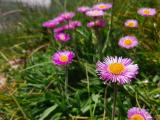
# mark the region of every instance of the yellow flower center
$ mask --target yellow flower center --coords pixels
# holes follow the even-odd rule
[[[124,73],[125,67],[122,63],[113,63],[108,66],[108,70],[113,74],[119,75],[119,73],[120,75],[123,71]]]
[[[134,27],[135,25],[135,23],[133,22],[128,22],[127,26],[128,25],[130,27]]]
[[[101,9],[104,9],[108,7],[105,5],[99,5],[100,10]]]
[[[65,40],[65,35],[64,34],[60,34],[60,36],[59,36],[61,40]]]
[[[124,42],[125,45],[131,45],[133,43],[132,40],[128,39],[127,38]]]
[[[61,62],[67,62],[68,60],[68,56],[64,55],[61,55],[59,59]]]
[[[150,10],[149,9],[145,9],[143,12],[145,13],[143,14],[149,15],[150,14]]]
[[[132,116],[130,120],[144,120],[143,116],[139,115],[140,114],[136,114]]]

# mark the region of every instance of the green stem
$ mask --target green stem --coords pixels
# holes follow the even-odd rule
[[[114,87],[114,95],[113,102],[112,115],[112,119],[110,120],[114,120],[115,116],[115,109],[117,96],[117,84],[115,82]]]
[[[115,4],[115,0],[112,0],[112,4],[111,17],[110,16],[111,19],[110,20],[109,29],[107,33],[107,37],[103,48],[102,51],[102,55],[104,53],[107,47],[109,39],[110,39],[112,32],[113,22],[114,8]]]
[[[54,37],[54,33],[52,29],[51,31],[52,35],[50,36],[52,36],[51,41],[52,47],[55,48],[56,48],[56,44],[55,46],[56,42],[55,44],[56,40],[55,42],[53,35]]]
[[[64,10],[66,13],[67,9],[67,0],[64,0]]]
[[[90,97],[90,83],[88,73],[87,64],[85,65],[86,67],[86,72],[87,86],[88,94],[89,100],[90,110],[90,114],[91,120],[94,120],[94,116],[92,112],[92,109]]]
[[[107,87],[106,85],[104,96],[104,107],[103,120],[106,120],[106,110],[107,106],[106,108],[107,104]]]
[[[65,66],[65,95],[68,101],[69,96],[68,98],[68,66]]]
[[[96,50],[96,54],[98,55],[98,59],[101,59],[101,52],[102,54],[101,50],[102,52],[102,47],[103,45],[101,35],[99,29],[95,29],[94,32],[95,30],[96,39],[96,43],[97,49],[95,46]]]
[[[139,108],[141,108],[137,97],[137,91],[136,93],[136,102]]]

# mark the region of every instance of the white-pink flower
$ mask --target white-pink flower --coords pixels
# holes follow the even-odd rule
[[[86,15],[90,17],[100,17],[104,15],[104,12],[102,10],[98,10],[95,9],[91,10],[90,10],[86,12]]]
[[[137,46],[138,45],[138,41],[136,37],[134,36],[127,36],[120,38],[120,39],[118,43],[119,46],[123,48],[130,49],[131,49]]]
[[[105,82],[109,82],[121,84],[121,85],[131,82],[132,79],[135,78],[138,73],[138,65],[133,63],[133,61],[132,60],[128,58],[124,58],[115,56],[116,57],[106,57],[103,62],[99,61],[97,62],[96,67],[97,65],[96,70],[97,72],[100,77],[100,79],[104,80]]]
[[[130,19],[126,20],[124,24],[126,28],[127,27],[132,28],[137,28],[138,26],[138,21],[134,19]]]
[[[156,13],[156,9],[154,8],[142,8],[138,9],[137,13],[142,16],[154,16]]]

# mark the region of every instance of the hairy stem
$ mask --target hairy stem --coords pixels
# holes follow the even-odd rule
[[[114,120],[115,116],[115,109],[117,96],[117,84],[115,82],[114,87],[114,95],[113,102],[112,115],[112,119],[110,120]]]
[[[106,85],[104,96],[104,109],[103,116],[103,120],[104,120],[108,119],[106,117],[106,112],[107,100],[107,87]]]

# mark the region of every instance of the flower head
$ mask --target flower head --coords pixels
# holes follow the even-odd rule
[[[119,43],[118,43],[120,47],[124,48],[129,49],[133,48],[138,45],[138,41],[136,37],[134,36],[124,36],[126,37],[122,37],[119,41]]]
[[[98,4],[93,6],[94,9],[101,10],[105,11],[106,10],[110,10],[108,9],[112,8],[112,4],[110,3],[100,3]]]
[[[100,17],[104,15],[104,12],[101,10],[92,9],[92,10],[87,11],[86,14],[87,16],[94,17]]]
[[[131,79],[135,78],[135,77],[138,73],[138,68],[137,64],[134,64],[132,60],[128,58],[116,57],[116,56],[114,57],[106,57],[104,61],[103,62],[99,61],[97,62],[96,67],[97,65],[96,70],[97,72],[100,77],[100,79],[105,80],[105,82],[109,82],[121,84],[125,84],[130,82],[131,80]]]
[[[95,26],[95,21],[91,21],[87,23],[87,27],[95,27],[96,25]]]
[[[71,39],[69,34],[63,33],[55,33],[55,36],[54,36],[56,40],[62,42],[66,42],[70,40]]]
[[[54,20],[50,20],[45,22],[41,25],[44,27],[49,28],[55,28],[59,23],[59,22]]]
[[[87,25],[87,27],[105,27],[106,25],[106,21],[102,19],[100,19],[98,20],[89,22]]]
[[[52,28],[54,28],[59,24],[65,21],[61,16],[59,16],[51,20],[47,21],[42,24],[43,27]]]
[[[63,12],[65,13],[61,13],[60,16],[61,17],[65,20],[69,20],[73,18],[75,15],[75,13],[73,12]]]
[[[69,21],[69,23],[68,24],[63,26],[65,30],[71,30],[69,29],[73,30],[76,29],[76,28],[81,26],[82,25],[80,21]]]
[[[128,120],[152,120],[152,118],[150,114],[144,109],[138,108],[139,107],[134,107],[130,109],[129,108],[128,115]]]
[[[90,11],[90,7],[86,6],[80,6],[82,7],[78,7],[77,11],[81,13],[84,13],[88,11],[89,9]]]
[[[129,19],[125,21],[125,26],[131,28],[137,28],[138,26],[138,21],[133,19]]]
[[[54,29],[54,33],[57,33],[64,32],[65,29],[63,25],[62,27],[59,27]]]
[[[81,25],[83,24],[79,21],[71,21],[68,23],[76,28],[77,27],[83,26]]]
[[[75,54],[71,51],[60,51],[56,52],[52,57],[52,60],[55,65],[61,65],[59,66],[67,65],[71,63],[72,63],[73,59],[75,56]]]
[[[58,16],[52,20],[56,21],[54,22],[58,21],[57,22],[61,23],[65,21],[63,18],[64,17]]]
[[[154,8],[139,8],[141,9],[137,9],[139,10],[137,11],[139,15],[144,16],[154,16],[156,13],[156,9]]]

